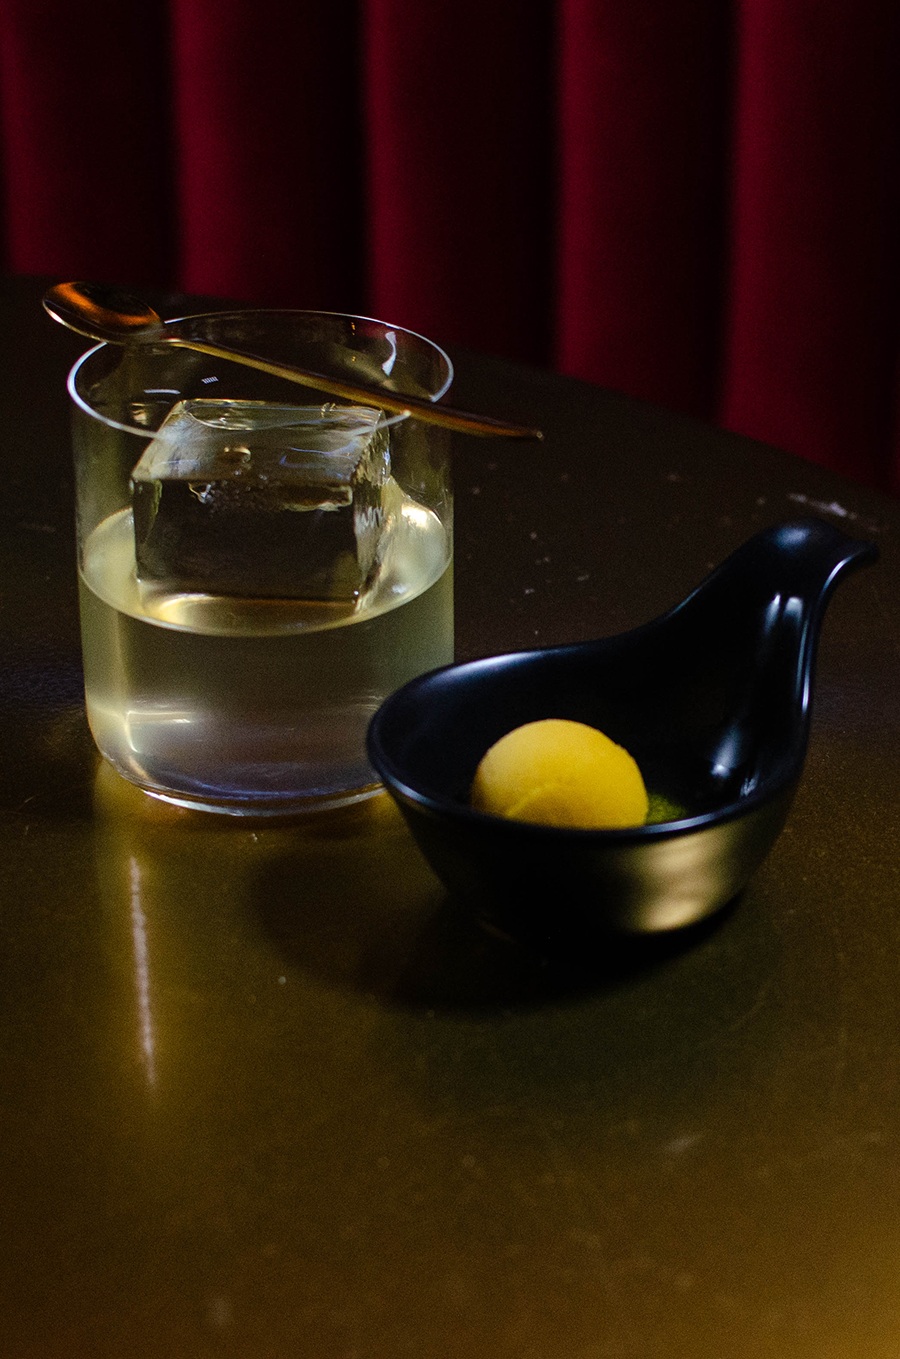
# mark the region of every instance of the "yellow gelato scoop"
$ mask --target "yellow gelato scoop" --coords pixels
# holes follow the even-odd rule
[[[475,810],[511,819],[562,827],[605,829],[643,824],[648,814],[648,796],[640,770],[632,756],[599,730],[576,721],[549,719],[528,723],[507,733],[488,750],[477,768],[470,799]]]

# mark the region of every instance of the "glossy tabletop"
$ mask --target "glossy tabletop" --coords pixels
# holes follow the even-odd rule
[[[452,1359],[895,1359],[900,1350],[900,742],[900,506],[794,458],[583,383],[461,353],[453,404],[543,426],[543,446],[457,439],[457,649],[460,657],[617,632],[660,614],[757,528],[813,512],[879,544],[881,561],[841,585],[824,621],[807,767],[784,834],[745,894],[702,935],[643,953],[550,964],[485,931],[434,880],[387,797],[278,828],[168,809],[126,786],[94,757],[81,702],[65,371],[83,346],[40,313],[41,282],[23,279],[0,287],[3,498],[0,502],[0,828],[0,1354],[15,1359],[207,1359]]]

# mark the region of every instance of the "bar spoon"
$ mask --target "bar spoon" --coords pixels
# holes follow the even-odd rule
[[[43,307],[55,321],[88,338],[115,344],[140,343],[165,343],[222,358],[347,400],[380,408],[395,414],[407,414],[426,423],[475,436],[539,440],[544,437],[541,430],[459,410],[408,394],[360,383],[209,342],[193,334],[180,333],[177,322],[166,323],[147,303],[128,291],[103,284],[70,281],[51,287],[43,297]]]

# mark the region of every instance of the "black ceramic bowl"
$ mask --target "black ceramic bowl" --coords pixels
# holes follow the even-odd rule
[[[369,757],[432,867],[450,892],[503,932],[543,949],[572,948],[601,934],[647,935],[697,923],[734,899],[762,861],[784,824],[806,755],[816,643],[828,598],[842,573],[877,556],[875,549],[818,520],[802,520],[767,530],[746,543],[675,609],[639,629],[607,639],[492,657],[443,668],[410,682],[386,700],[369,726]],[[598,831],[545,827],[477,813],[468,804],[475,769],[487,749],[511,728],[546,717],[568,718],[598,727],[635,755],[652,796],[675,808],[664,821],[621,830]]]

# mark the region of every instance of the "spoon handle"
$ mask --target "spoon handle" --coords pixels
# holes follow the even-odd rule
[[[518,439],[543,440],[542,430],[503,421],[492,417],[476,415],[433,403],[426,399],[353,382],[293,365],[284,364],[244,351],[235,351],[228,347],[193,338],[186,338],[173,334],[165,334],[165,343],[233,361],[269,374],[349,400],[375,406],[393,413],[411,415],[425,423],[468,434],[485,437],[496,436]]]

